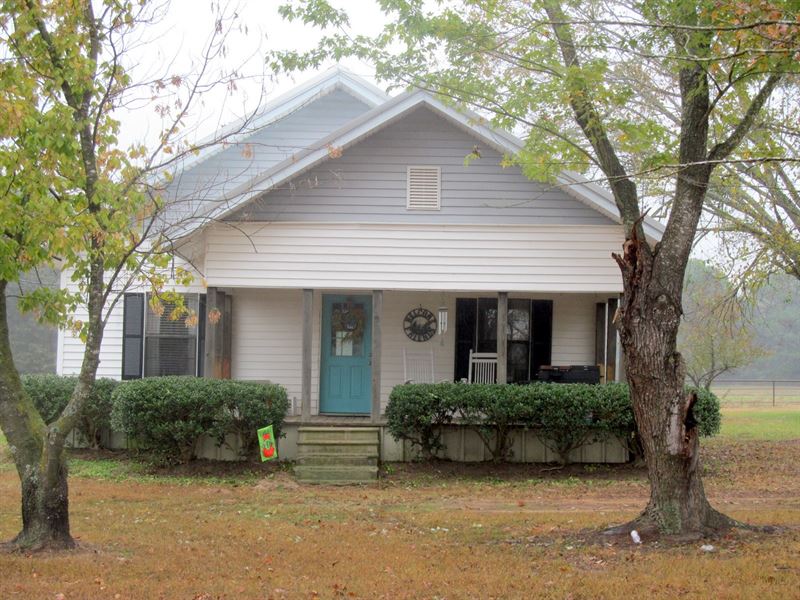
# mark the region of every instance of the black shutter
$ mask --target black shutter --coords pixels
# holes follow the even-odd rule
[[[205,349],[205,337],[207,316],[206,311],[206,294],[200,294],[198,301],[198,336],[197,345],[198,349],[197,354],[197,377],[204,377]]]
[[[604,368],[606,356],[605,357],[606,347],[606,316],[607,308],[605,303],[596,303],[596,321],[595,344],[595,364],[599,366],[602,372]]]
[[[474,298],[456,298],[456,325],[455,336],[456,340],[455,357],[455,381],[467,378],[469,366],[469,355],[470,349],[475,350],[477,307],[477,300]]]
[[[551,365],[552,336],[553,304],[552,300],[532,300],[531,304],[532,314],[531,369],[530,371],[532,376],[537,373],[541,365]]]
[[[141,378],[143,363],[143,337],[145,295],[141,293],[125,293],[124,298],[123,321],[122,380]]]

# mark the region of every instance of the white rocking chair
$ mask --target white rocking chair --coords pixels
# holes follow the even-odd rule
[[[432,349],[425,351],[409,351],[403,348],[404,380],[405,383],[435,383],[434,357]]]
[[[497,377],[497,361],[498,363],[497,353],[480,353],[470,350],[468,375],[467,379],[468,383],[477,383],[481,384],[490,383],[496,383]]]

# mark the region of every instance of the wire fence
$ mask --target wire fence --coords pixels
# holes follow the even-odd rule
[[[723,406],[774,407],[800,407],[800,380],[725,380],[713,382],[711,389],[720,399]]]

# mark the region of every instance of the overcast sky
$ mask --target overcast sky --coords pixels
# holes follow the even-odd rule
[[[221,126],[247,115],[259,103],[261,83],[265,82],[267,102],[296,85],[314,76],[318,71],[294,74],[291,78],[284,75],[274,81],[270,81],[264,58],[268,50],[308,49],[314,46],[321,36],[320,31],[312,26],[285,22],[276,11],[282,1],[266,0],[240,0],[229,5],[236,10],[239,26],[229,35],[225,60],[215,61],[215,68],[237,69],[243,77],[235,92],[227,93],[221,88],[204,95],[202,103],[196,103],[185,127],[199,137],[210,135]],[[145,28],[128,56],[127,67],[135,82],[157,77],[196,72],[201,62],[201,55],[214,28],[214,13],[208,0],[172,0],[163,19],[156,25]],[[118,112],[122,123],[121,140],[124,146],[134,142],[154,142],[162,128],[149,92],[145,92],[132,108]],[[351,9],[352,28],[360,33],[378,33],[384,18],[374,1],[336,1],[339,6]],[[356,74],[374,82],[374,70],[367,64],[351,58],[340,63]]]

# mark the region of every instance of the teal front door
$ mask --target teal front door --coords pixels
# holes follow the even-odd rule
[[[321,353],[320,398],[320,412],[330,414],[370,414],[371,406],[371,349],[372,297],[368,296],[323,295]]]

